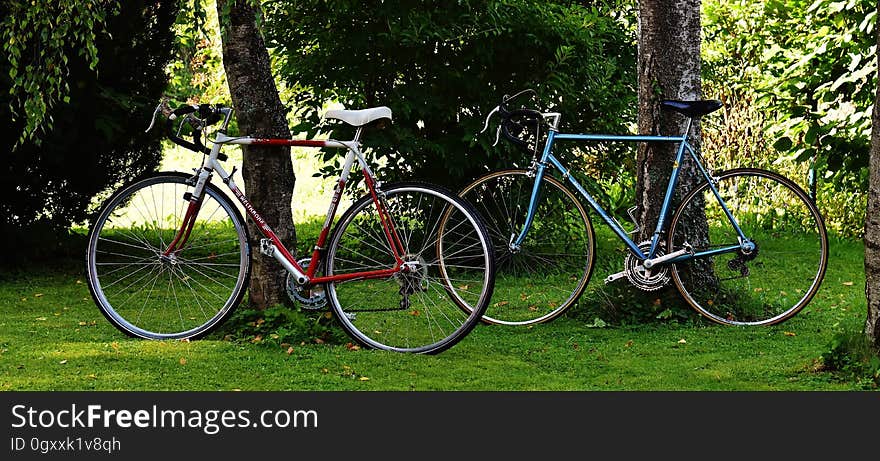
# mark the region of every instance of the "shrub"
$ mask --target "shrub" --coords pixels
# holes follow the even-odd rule
[[[473,1],[391,0],[372,3],[366,9],[361,2],[309,0],[296,2],[274,2],[266,5],[266,35],[277,56],[277,71],[294,94],[292,104],[303,122],[294,129],[314,134],[319,128],[319,116],[328,102],[338,102],[351,110],[385,104],[393,109],[394,122],[388,129],[368,134],[369,158],[382,169],[382,176],[391,179],[416,178],[458,188],[484,171],[517,164],[527,167],[530,158],[503,142],[493,149],[494,131],[477,137],[486,116],[502,96],[527,88],[536,89],[545,108],[563,112],[563,127],[568,131],[624,131],[635,115],[635,43],[630,25],[634,14],[625,2],[592,2],[501,0]],[[625,151],[610,147],[587,159],[579,152],[570,162],[594,163],[610,175],[627,165]],[[330,136],[342,140],[352,135],[351,128],[334,124]],[[332,165],[323,173],[334,174]],[[339,155],[328,151],[326,159]]]
[[[848,379],[852,379],[860,383],[866,388],[877,388],[880,384],[880,355],[872,348],[863,332],[838,332],[832,339],[828,350],[824,352],[821,357],[823,369],[843,375]]]
[[[4,167],[0,171],[0,249],[12,261],[47,248],[66,233],[71,224],[84,221],[89,215],[96,197],[121,181],[156,169],[162,156],[157,132],[143,133],[166,82],[164,68],[170,57],[177,2],[124,1],[119,13],[108,20],[107,28],[110,36],[98,37],[97,45],[100,58],[96,72],[91,70],[85,59],[74,52],[69,53],[69,102],[56,105],[49,115],[54,119],[52,131],[42,135],[40,144],[30,141],[12,149],[24,126],[24,121],[12,122],[9,89],[11,84],[7,56],[0,57],[0,141]]]

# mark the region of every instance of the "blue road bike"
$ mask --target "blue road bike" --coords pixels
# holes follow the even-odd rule
[[[732,325],[772,325],[788,320],[812,300],[822,282],[827,265],[828,245],[823,219],[812,199],[790,179],[764,169],[740,168],[717,173],[706,167],[692,143],[692,120],[722,108],[721,101],[661,101],[661,108],[677,112],[688,119],[684,133],[674,136],[575,134],[559,132],[561,114],[522,107],[511,109],[511,101],[534,90],[526,90],[505,98],[486,118],[485,132],[494,114],[500,116],[496,145],[501,135],[532,153],[530,167],[495,171],[480,177],[459,193],[477,207],[489,229],[496,257],[496,281],[493,299],[483,317],[484,322],[513,325],[539,324],[558,317],[578,300],[590,280],[595,258],[595,236],[585,202],[627,248],[622,270],[606,277],[605,284],[624,279],[644,291],[658,290],[672,282],[689,305],[714,322]],[[677,151],[655,229],[648,239],[637,243],[629,236],[639,230],[631,207],[629,214],[637,229],[629,232],[595,200],[554,153],[554,146],[561,141],[581,143],[601,142],[677,143]],[[702,182],[678,200],[680,168],[684,161],[694,161]]]

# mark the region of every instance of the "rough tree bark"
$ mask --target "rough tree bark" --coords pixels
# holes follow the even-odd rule
[[[867,317],[865,327],[865,334],[876,352],[880,352],[880,104],[880,73],[878,73],[876,82],[877,86],[873,110],[870,158],[869,163],[869,182],[867,208],[865,223],[864,241],[865,247],[864,266],[866,278]],[[880,33],[876,41],[880,46]],[[880,10],[880,2],[877,9]]]
[[[222,35],[223,62],[240,133],[265,138],[290,138],[290,131],[271,70],[269,56],[262,36],[256,25],[256,13],[250,0],[217,0],[217,6]],[[295,181],[289,147],[269,147],[243,146],[243,175],[246,193],[250,201],[289,250],[294,251],[296,238],[290,205]],[[248,218],[252,249],[252,270],[249,291],[249,303],[252,308],[263,308],[283,302],[286,296],[284,288],[286,273],[274,260],[259,253],[259,241],[262,235],[254,221]]]
[[[702,95],[700,72],[701,63],[700,54],[701,31],[700,16],[701,0],[639,0],[638,58],[638,117],[639,133],[645,135],[677,135],[683,132],[687,122],[685,117],[675,112],[661,111],[659,102],[663,99],[698,100]],[[637,215],[641,225],[640,240],[650,240],[655,230],[676,152],[676,143],[651,143],[640,145],[637,160],[637,183],[636,187]],[[670,214],[684,195],[699,183],[701,178],[695,164],[686,155],[680,174],[678,192],[673,202]],[[705,218],[696,217],[687,227],[693,232],[688,239],[692,244],[706,240]],[[695,120],[692,130],[694,147],[700,149],[700,126]],[[667,223],[672,217],[667,215]]]

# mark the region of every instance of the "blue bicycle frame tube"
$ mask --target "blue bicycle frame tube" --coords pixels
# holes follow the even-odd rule
[[[671,204],[671,199],[678,181],[681,166],[685,151],[689,152],[737,233],[744,243],[748,241],[724,202],[708,173],[700,162],[692,148],[687,141],[687,135],[681,136],[606,135],[584,134],[560,134],[550,129],[541,158],[537,165],[535,179],[525,222],[520,232],[510,243],[513,248],[518,248],[522,243],[533,222],[540,196],[541,183],[549,165],[557,168],[565,179],[575,188],[634,255],[641,260],[650,259],[655,257],[663,227]],[[652,237],[650,250],[645,254],[620,226],[571,174],[569,170],[552,154],[552,148],[556,140],[597,141],[650,142],[677,142],[679,145],[655,231]],[[702,257],[739,250],[742,245],[735,245],[701,252],[691,255],[683,255],[671,261],[678,262],[697,257]]]

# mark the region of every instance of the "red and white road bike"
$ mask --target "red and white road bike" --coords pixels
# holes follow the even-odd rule
[[[494,263],[490,237],[472,206],[452,192],[430,184],[412,182],[383,185],[375,177],[362,152],[360,140],[365,128],[389,122],[393,113],[386,107],[327,111],[324,118],[339,120],[357,128],[351,141],[324,140],[266,139],[225,134],[234,110],[226,106],[204,104],[184,106],[170,112],[166,123],[171,141],[203,155],[202,164],[192,173],[162,172],[120,188],[103,205],[90,231],[87,256],[88,285],[96,303],[109,322],[128,335],[150,339],[200,338],[221,324],[241,301],[248,286],[252,255],[242,210],[257,224],[262,234],[259,251],[282,265],[288,271],[288,294],[304,308],[321,308],[328,302],[345,331],[364,346],[402,352],[437,353],[460,341],[479,321],[491,297],[494,285]],[[297,146],[346,149],[346,154],[324,224],[310,257],[297,260],[240,190],[221,162],[227,159],[220,149],[227,144]],[[337,209],[355,163],[363,173],[366,192],[334,223]],[[209,149],[202,141],[204,129],[221,121]],[[215,173],[239,202],[240,208],[211,180]],[[188,129],[193,141],[183,139]],[[162,105],[154,113],[152,128]]]

